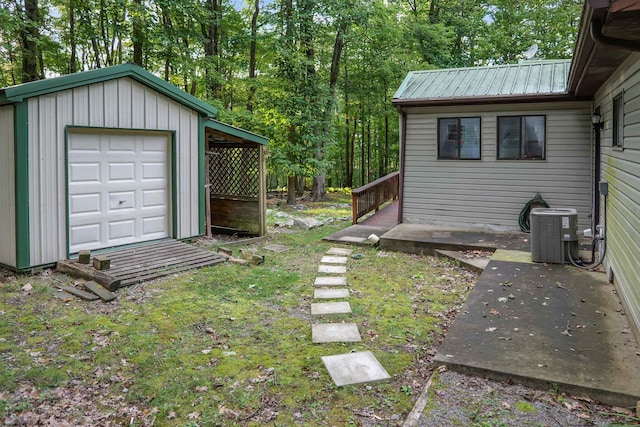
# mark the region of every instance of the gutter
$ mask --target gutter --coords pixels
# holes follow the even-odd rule
[[[557,94],[536,94],[512,96],[486,96],[455,98],[441,98],[437,99],[429,98],[400,99],[396,98],[391,102],[396,108],[440,106],[446,106],[492,104],[525,103],[552,102],[566,102],[583,100],[565,92]],[[590,99],[584,98],[585,101]]]
[[[396,108],[400,116],[401,121],[400,126],[400,165],[398,197],[398,216],[397,220],[398,224],[402,223],[403,211],[404,185],[405,162],[406,152],[406,139],[407,119],[407,115],[402,106],[396,105]]]
[[[611,46],[631,51],[635,51],[640,52],[640,42],[634,40],[622,39],[608,36],[604,35],[602,31],[603,27],[602,21],[593,20],[590,25],[590,34],[595,43],[601,45]]]

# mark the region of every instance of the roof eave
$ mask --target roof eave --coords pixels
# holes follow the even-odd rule
[[[87,85],[125,77],[129,77],[152,88],[184,105],[189,107],[208,117],[214,117],[218,114],[216,108],[167,82],[134,64],[123,64],[114,66],[71,74],[9,87],[2,89],[0,97],[10,102],[21,102],[29,98]]]
[[[240,138],[244,140],[262,145],[269,145],[269,139],[265,137],[243,129],[212,119],[208,119],[204,123],[205,128],[209,128],[215,130],[226,133],[235,137]]]
[[[567,93],[554,93],[552,94],[534,94],[511,96],[479,96],[459,98],[441,98],[435,99],[431,98],[425,99],[394,99],[392,102],[394,106],[401,107],[420,107],[443,106],[475,105],[484,104],[532,103],[547,102],[560,102],[577,101],[582,100]]]

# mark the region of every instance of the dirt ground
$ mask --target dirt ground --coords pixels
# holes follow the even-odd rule
[[[466,375],[451,371],[445,371],[437,374],[430,389],[430,397],[417,425],[421,427],[439,426],[443,427],[452,426],[594,426],[637,425],[639,421],[634,412],[627,409],[600,405],[588,398],[583,398],[556,393],[552,390],[544,391],[532,389],[519,385],[493,381],[479,377]]]

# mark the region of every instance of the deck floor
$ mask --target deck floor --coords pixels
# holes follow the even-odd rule
[[[195,246],[174,240],[167,240],[140,246],[114,250],[104,254],[110,258],[111,268],[103,272],[121,281],[119,287],[127,286],[196,268],[214,265],[225,261],[225,258],[213,252],[202,249]]]

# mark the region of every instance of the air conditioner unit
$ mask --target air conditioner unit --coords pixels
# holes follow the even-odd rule
[[[576,209],[566,208],[536,208],[531,210],[530,215],[531,251],[532,257],[532,261],[537,262],[555,263],[562,264],[569,262],[569,253],[573,259],[578,259],[578,226],[577,213]]]

